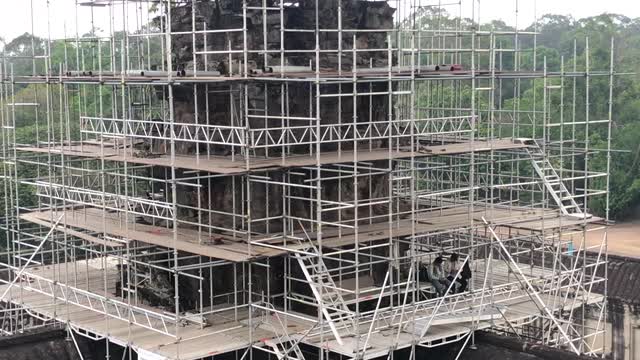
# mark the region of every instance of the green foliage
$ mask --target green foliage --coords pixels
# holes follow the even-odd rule
[[[612,152],[611,165],[609,214],[611,218],[620,219],[633,214],[640,204],[640,124],[637,117],[640,112],[640,79],[636,74],[640,73],[640,19],[632,19],[618,14],[604,14],[578,20],[567,16],[547,14],[524,30],[530,32],[537,32],[538,36],[521,36],[519,48],[530,49],[536,47],[536,51],[521,52],[518,69],[522,71],[542,71],[557,72],[584,71],[588,62],[590,72],[610,69],[612,38],[615,45],[613,64],[616,73],[633,73],[633,75],[615,76],[614,83],[612,138],[611,143]],[[521,79],[519,96],[508,90],[497,95],[494,104],[494,109],[517,110],[531,112],[535,110],[536,114],[521,122],[518,132],[507,122],[493,129],[504,136],[531,137],[542,138],[542,126],[521,126],[527,121],[541,125],[543,113],[544,81],[540,79],[533,81]],[[576,94],[571,90],[574,79],[566,78],[564,96],[558,91],[547,91],[547,103],[555,109],[561,109],[565,121],[584,121],[586,117],[587,96],[585,78],[576,79]],[[424,29],[446,27],[454,29],[475,27],[483,31],[514,31],[501,20],[477,26],[467,19],[460,22],[443,11],[423,10],[416,22]],[[589,149],[593,150],[588,159],[589,170],[603,172],[607,170],[607,154],[597,149],[607,149],[607,126],[592,125],[589,129],[589,135],[586,139],[584,126],[578,126],[572,136],[582,142],[588,141]],[[609,76],[591,76],[589,87],[589,120],[607,119],[609,115]],[[498,70],[512,71],[516,69],[516,59],[514,55],[502,54],[494,67]],[[589,206],[592,211],[601,216],[606,214],[606,197],[593,197]],[[514,48],[513,35],[505,36],[495,35],[495,48]],[[479,93],[476,98],[477,112],[486,119],[490,101]],[[475,59],[479,69],[492,69],[489,55],[481,54]],[[460,106],[469,105],[470,90],[462,86],[460,90]],[[606,188],[606,178],[589,179],[589,187]],[[567,132],[560,136],[560,127],[548,129],[553,139],[568,138]],[[551,122],[560,122],[560,111],[555,110],[546,114]],[[479,37],[476,46],[487,49],[487,40]],[[486,124],[480,123],[479,136],[485,135],[488,130]],[[561,85],[560,80],[549,78],[547,85]],[[503,80],[503,87],[512,89],[514,84],[508,80]],[[429,106],[431,99],[420,99],[422,106]],[[462,38],[462,48],[470,47],[470,43]],[[445,88],[444,98],[453,97]],[[468,60],[463,59],[459,62],[468,67]],[[478,87],[491,86],[486,83],[479,83]]]

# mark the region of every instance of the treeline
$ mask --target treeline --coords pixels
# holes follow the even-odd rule
[[[537,66],[540,71],[545,56],[548,66],[556,71],[560,68],[561,60],[564,60],[565,71],[572,71],[575,62],[579,71],[584,69],[587,39],[589,48],[589,66],[591,70],[608,70],[611,60],[611,40],[614,46],[613,67],[616,74],[613,87],[612,127],[611,148],[615,150],[612,154],[609,209],[611,219],[623,220],[640,214],[640,76],[640,18],[632,19],[622,15],[606,14],[577,20],[567,16],[547,14],[540,18],[536,26],[532,25],[525,30],[530,31],[537,30]],[[591,120],[606,119],[608,115],[609,97],[609,77],[592,78],[590,88],[590,109],[589,114]],[[606,149],[606,132],[603,126],[594,126],[594,130],[589,133],[589,147],[593,149]],[[584,120],[585,99],[584,86],[578,86],[576,97],[576,116],[579,122]],[[590,158],[590,167],[600,171],[606,170],[606,161],[604,152]],[[601,197],[588,205],[597,214],[603,216],[605,212],[605,198]],[[494,22],[488,26],[499,29],[508,28],[503,22]],[[570,101],[565,101],[565,107],[574,106]],[[566,94],[572,100],[573,94]],[[571,110],[567,109],[566,114],[571,114]],[[584,136],[582,132],[577,136]]]
[[[537,32],[537,36],[521,35],[518,40],[521,51],[517,60],[513,53],[503,52],[492,64],[488,54],[477,55],[476,62],[481,69],[495,68],[506,71],[542,71],[557,72],[584,71],[588,62],[590,73],[599,72],[605,76],[592,76],[589,80],[589,120],[607,119],[609,115],[609,77],[605,73],[610,69],[612,40],[614,48],[613,59],[614,71],[611,148],[613,149],[611,163],[609,214],[612,219],[623,220],[640,214],[640,103],[640,18],[634,19],[615,14],[605,14],[576,20],[569,16],[547,14],[521,32]],[[493,109],[516,109],[524,111],[538,111],[537,125],[532,127],[520,126],[518,136],[541,138],[542,129],[540,115],[543,111],[544,82],[540,80],[523,80],[518,84],[519,94],[514,94],[514,84],[508,80],[502,80],[504,88],[511,91],[496,91]],[[565,78],[564,96],[561,100],[559,92],[548,92],[548,109],[553,122],[559,122],[561,103],[564,121],[586,121],[587,99],[585,77],[575,79]],[[599,151],[607,148],[607,127],[591,125],[587,134],[584,126],[577,126],[574,134],[564,133],[561,138],[558,128],[548,129],[553,140],[572,138],[576,140],[576,148],[584,148],[587,141],[589,150],[588,170],[603,172],[607,170],[606,152]],[[431,8],[423,10],[416,20],[422,29],[459,28],[467,29],[474,26],[484,31],[493,31],[496,35],[503,31],[514,32],[514,28],[500,20],[478,25],[467,19],[458,20],[445,12]],[[605,216],[607,206],[604,195],[592,198],[589,204],[590,211],[600,216]],[[495,35],[495,48],[512,49],[514,45],[513,35],[503,36]],[[478,95],[476,99],[477,109],[482,116],[491,106],[489,96]],[[605,189],[606,178],[589,179],[589,188]],[[512,134],[513,126],[493,129],[505,136]],[[470,98],[470,89],[462,87],[460,98]],[[584,165],[584,157],[578,157],[576,164],[571,164],[578,170]],[[477,47],[488,48],[486,36],[476,43]],[[468,39],[463,39],[460,47],[468,49],[471,45]],[[549,78],[550,85],[560,85],[560,80]],[[480,124],[480,135],[486,130]],[[429,105],[429,99],[423,101],[423,105]],[[491,86],[487,81],[480,86]]]
[[[638,157],[640,153],[640,77],[640,18],[632,19],[625,16],[613,14],[602,15],[576,20],[570,17],[557,15],[544,15],[538,24],[538,45],[551,61],[558,61],[562,57],[569,60],[574,57],[574,40],[576,38],[578,63],[584,63],[585,51],[585,38],[589,39],[590,56],[589,61],[593,69],[608,69],[610,61],[611,38],[614,42],[614,71],[620,75],[615,77],[613,92],[613,104],[611,146],[615,151],[612,155],[610,183],[610,218],[618,220],[624,220],[638,215],[640,211],[640,171]],[[608,86],[601,86],[603,82],[608,82],[608,78],[601,78],[589,89],[593,105],[590,113],[592,121],[604,117],[608,106]],[[606,147],[606,139],[601,132],[594,132],[590,137],[590,146],[596,149]],[[597,214],[604,215],[604,204],[602,200],[589,204]],[[579,105],[584,106],[584,94],[578,94]],[[600,157],[593,160],[605,164],[604,158]],[[528,30],[534,30],[533,25]]]

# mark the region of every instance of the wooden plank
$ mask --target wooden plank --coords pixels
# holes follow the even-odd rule
[[[78,231],[72,229],[68,227],[65,228],[64,224],[56,226],[56,230],[60,231],[79,238],[85,240],[101,245],[105,245],[111,247],[121,247],[125,245],[118,242],[101,239],[97,237]],[[20,218],[27,221],[35,223],[42,226],[50,227],[54,224],[50,221],[43,220],[37,216],[33,213],[20,214]]]
[[[237,262],[242,262],[254,257],[247,254],[247,246],[243,243],[234,243],[228,242],[221,245],[198,244],[198,232],[190,229],[179,229],[178,238],[175,242],[172,229],[149,225],[128,223],[128,227],[125,222],[117,219],[117,214],[111,213],[103,213],[101,209],[88,208],[80,210],[66,210],[62,221],[68,226],[99,232],[105,231],[110,235],[127,239],[170,248],[174,247],[181,251]],[[43,212],[32,212],[33,216],[41,220],[46,221],[52,217],[49,211]],[[257,248],[254,252],[254,256],[272,256],[274,251]],[[103,224],[103,214],[106,218],[106,228]]]
[[[130,147],[124,154],[124,149],[116,149],[111,147],[85,143],[86,144],[45,147],[17,147],[15,150],[29,152],[59,154],[97,159],[103,158],[108,161],[127,162],[147,165],[168,167],[173,166],[185,169],[197,170],[229,175],[246,173],[246,164],[244,159],[238,155],[233,161],[230,156],[214,156],[176,155],[173,163],[169,155],[163,155],[156,157],[137,157],[132,155]],[[528,145],[515,143],[510,139],[500,139],[487,142],[467,142],[443,145],[423,146],[414,152],[407,148],[390,152],[385,148],[370,150],[358,150],[357,155],[358,161],[372,161],[390,159],[404,159],[412,157],[421,157],[462,154],[473,152],[483,152],[524,148]],[[257,158],[249,160],[249,171],[263,171],[284,168],[311,166],[316,165],[316,157],[307,155],[297,155],[284,158],[261,159]],[[353,151],[320,153],[320,164],[335,164],[353,162],[356,157]]]

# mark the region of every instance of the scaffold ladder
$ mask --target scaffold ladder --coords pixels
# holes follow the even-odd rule
[[[558,206],[563,215],[567,215],[579,217],[589,216],[583,212],[579,204],[575,200],[575,196],[570,192],[553,166],[549,159],[535,140],[531,140],[526,150],[531,158],[532,165],[535,171],[542,180],[543,184],[554,201]]]
[[[286,348],[285,343],[281,342],[277,339],[271,339],[269,340],[265,340],[265,344],[271,348],[273,352],[276,356],[278,360],[286,359],[293,360],[304,360],[304,357],[301,352],[298,346],[295,346],[292,348],[295,353],[295,357],[287,354],[289,353]]]
[[[279,360],[283,359],[298,360],[305,360],[304,356],[299,346],[299,340],[292,339],[287,332],[287,328],[271,303],[264,302],[264,307],[270,310],[266,315],[272,315],[277,321],[278,328],[272,324],[264,322],[263,324],[270,324],[276,337],[269,339],[263,341],[265,345],[270,347],[273,353],[277,358]]]
[[[315,297],[327,323],[339,344],[343,344],[339,331],[345,329],[350,332],[355,328],[354,314],[349,309],[339,289],[333,280],[331,274],[319,255],[303,255],[299,253],[295,253],[296,258]],[[315,247],[311,246],[307,251],[312,251],[317,253]]]

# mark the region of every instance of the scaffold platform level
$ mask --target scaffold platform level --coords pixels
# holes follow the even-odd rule
[[[146,352],[160,359],[175,359],[194,360],[228,352],[244,349],[251,345],[248,336],[248,327],[240,322],[227,320],[234,315],[232,310],[217,315],[219,323],[210,325],[203,329],[198,325],[193,324],[180,327],[182,340],[178,344],[175,338],[134,324],[129,324],[128,320],[111,318],[99,313],[74,304],[60,301],[57,305],[52,303],[51,297],[32,291],[24,290],[20,296],[15,290],[7,300],[19,305],[28,307],[30,312],[39,317],[57,320],[61,322],[68,322],[73,330],[91,338],[100,339],[105,339],[122,346],[131,346],[138,354]],[[274,337],[273,332],[259,328],[254,330],[254,335],[258,338],[265,339]],[[238,310],[240,319],[249,317],[246,310]],[[7,285],[2,285],[0,291],[5,291]]]
[[[318,318],[290,311],[291,315],[267,312],[253,319],[253,331],[250,338],[247,308],[226,310],[207,315],[205,326],[188,321],[188,314],[177,324],[168,322],[164,325],[170,333],[175,325],[180,327],[180,340],[162,332],[161,328],[153,329],[132,314],[128,319],[108,316],[98,308],[93,308],[89,301],[66,288],[57,288],[55,295],[46,292],[53,288],[45,285],[64,281],[68,286],[99,294],[106,284],[109,293],[104,294],[107,300],[125,302],[126,300],[113,295],[118,279],[115,260],[107,258],[96,259],[27,268],[19,285],[9,291],[7,300],[28,308],[30,312],[40,317],[55,319],[70,324],[74,329],[98,338],[108,338],[116,344],[128,344],[138,351],[145,351],[169,359],[196,359],[241,349],[276,338],[276,333],[285,330],[291,337],[309,345],[322,347],[338,354],[353,356],[356,343],[355,338],[347,336],[341,346],[330,334],[305,336]],[[436,306],[438,299],[429,300],[419,305],[408,305],[402,321],[397,311],[381,314],[375,321],[368,343],[367,360],[386,353],[397,336],[399,349],[409,346],[416,341],[428,347],[443,345],[474,330],[506,326],[507,322],[515,324],[534,317],[541,312],[523,290],[506,262],[494,259],[490,264],[480,259],[474,266],[474,290],[462,295],[449,295],[440,307]],[[535,266],[520,264],[528,280],[541,286],[539,291],[547,305],[557,304],[553,311],[568,311],[585,303],[596,303],[602,300],[602,295],[593,294],[586,298],[577,298],[569,308],[560,299],[568,295],[543,284],[554,277],[553,271]],[[143,305],[136,305],[151,316],[162,316],[163,310]],[[482,287],[486,269],[490,269],[493,290]],[[73,278],[61,278],[64,269],[79,269]],[[420,328],[429,322],[430,326],[424,338],[419,338]],[[365,334],[371,325],[371,320],[360,323],[361,330]],[[6,291],[9,285],[1,285],[0,292]],[[361,338],[358,346],[363,346],[365,339]],[[407,318],[416,319],[407,325]],[[213,309],[224,308],[224,303]],[[280,328],[282,323],[287,324],[285,329]],[[105,279],[105,266],[109,275]],[[433,320],[429,320],[436,308]]]
[[[291,155],[283,157],[267,158],[251,158],[248,165],[243,157],[236,155],[234,160],[231,156],[183,155],[176,155],[173,162],[170,155],[161,155],[147,158],[134,156],[131,150],[125,155],[125,150],[121,148],[102,146],[89,143],[58,146],[42,147],[31,147],[19,146],[15,149],[22,152],[28,152],[46,154],[60,154],[73,157],[100,159],[117,162],[127,162],[138,164],[196,170],[228,175],[241,174],[251,171],[263,171],[317,165],[316,155]],[[358,150],[357,155],[352,151],[345,150],[340,152],[324,152],[320,154],[320,164],[335,164],[351,162],[355,159],[362,162],[389,159],[401,159],[427,157],[431,156],[464,154],[474,152],[501,151],[526,148],[529,146],[510,139],[495,139],[497,140],[466,142],[438,145],[420,146],[420,150],[411,152],[410,148],[404,147],[391,151],[387,149]]]
[[[115,75],[111,72],[95,72],[77,75],[55,74],[55,76],[14,76],[12,80],[19,84],[50,84],[89,85],[101,83],[107,85],[154,86],[161,86],[171,84],[170,78],[174,81],[191,84],[208,83],[213,84],[257,82],[279,83],[290,82],[310,82],[319,81],[323,83],[351,83],[355,75],[356,80],[366,82],[387,81],[390,74],[395,81],[428,80],[445,80],[498,79],[509,80],[518,79],[522,80],[540,77],[540,73],[535,71],[522,71],[482,70],[474,72],[467,70],[448,71],[402,70],[389,70],[388,66],[383,68],[362,68],[355,72],[349,71],[339,71],[321,68],[319,72],[311,71],[287,72],[283,74],[279,72],[241,75],[223,76],[212,76],[203,71],[198,75],[197,73],[184,76],[166,72],[164,76],[154,75],[120,74]],[[562,77],[571,78],[584,76],[584,72],[578,71],[567,72],[549,71],[547,74],[548,78],[558,78]],[[603,71],[591,71],[589,76],[607,76],[609,72]],[[400,49],[394,48],[389,51],[397,51]]]
[[[94,208],[85,208],[87,209],[66,210],[63,219],[67,226],[100,232],[105,232],[112,236],[122,238],[126,241],[139,241],[168,248],[174,247],[179,250],[214,258],[238,262],[246,261],[251,258],[247,253],[247,245],[240,239],[235,239],[231,236],[219,235],[225,239],[224,244],[214,245],[206,245],[210,237],[207,233],[200,233],[196,230],[188,229],[178,229],[177,238],[174,242],[174,230],[170,228],[136,223],[132,220],[121,222],[117,214],[111,213],[105,213],[102,209]],[[21,216],[26,220],[34,219],[51,225],[51,212],[32,212]],[[269,249],[252,249],[253,256],[274,256],[282,252]],[[103,215],[106,220],[103,224]]]
[[[251,241],[255,245],[248,254],[246,237],[220,233],[211,233],[194,229],[178,228],[175,240],[173,228],[136,223],[135,216],[129,216],[129,222],[124,214],[106,212],[100,208],[88,207],[76,209],[66,209],[62,221],[69,227],[104,233],[120,238],[124,241],[138,241],[168,248],[175,247],[180,250],[195,254],[236,262],[246,261],[252,258],[276,256],[284,254],[289,251],[302,250],[305,246],[291,240],[285,244],[281,236],[274,235],[263,239],[257,238]],[[469,207],[465,205],[455,208],[422,212],[415,218],[415,235],[424,235],[481,226],[483,217],[503,227],[531,231],[577,228],[581,229],[585,225],[597,226],[602,222],[601,218],[578,219],[574,217],[560,215],[554,210],[548,210],[525,208],[514,208],[506,209],[498,207],[492,209],[476,208],[471,216]],[[401,219],[394,222],[391,227],[386,223],[361,224],[356,235],[352,229],[326,229],[323,235],[323,246],[334,247],[353,245],[354,241],[366,243],[397,237],[404,237],[412,234],[411,219]],[[52,226],[52,219],[57,219],[58,212],[47,211],[35,212],[20,215],[23,219],[39,223],[44,226]],[[223,243],[211,244],[212,236],[221,239]],[[104,240],[96,238],[89,239],[100,245]],[[312,236],[315,234],[299,232],[300,236]],[[112,241],[109,245],[123,245]]]

